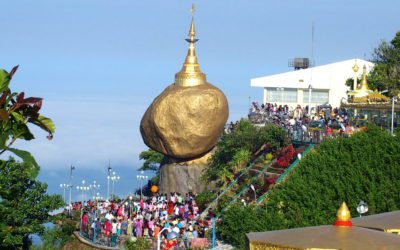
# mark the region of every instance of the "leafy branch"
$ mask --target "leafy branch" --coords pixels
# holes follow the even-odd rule
[[[18,68],[16,65],[10,72],[0,68],[0,127],[1,131],[0,138],[0,155],[8,151],[19,157],[34,170],[32,173],[34,176],[38,173],[39,167],[34,158],[29,152],[11,147],[18,139],[26,140],[28,141],[34,139],[34,136],[31,132],[28,126],[30,124],[37,126],[48,133],[47,138],[52,140],[55,130],[55,126],[52,120],[40,114],[39,112],[42,106],[42,98],[36,97],[25,97],[25,92],[18,93],[12,92],[9,86],[12,79]]]

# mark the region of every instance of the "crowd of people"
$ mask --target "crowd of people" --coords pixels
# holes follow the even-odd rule
[[[309,106],[303,107],[297,105],[295,109],[290,110],[288,105],[280,105],[269,103],[259,105],[257,102],[253,102],[249,114],[249,119],[256,124],[266,124],[270,123],[279,125],[287,131],[290,138],[294,140],[317,142],[320,142],[324,136],[332,137],[339,135],[343,135],[348,136],[360,129],[360,124],[351,125],[349,122],[349,115],[347,110],[342,108],[333,108],[329,105],[325,105],[317,106],[313,112],[309,112]]]
[[[135,239],[144,237],[155,244],[160,236],[162,244],[162,249],[188,249],[191,247],[210,243],[206,238],[211,227],[212,210],[203,221],[199,216],[200,212],[195,200],[195,195],[188,193],[184,195],[177,193],[172,193],[169,195],[163,194],[141,199],[135,200],[131,197],[123,201],[118,202],[114,201],[88,201],[83,203],[83,211],[81,219],[81,231],[84,236],[98,244],[110,246],[116,246],[121,244],[125,240]],[[78,202],[72,208],[78,210],[82,208]]]

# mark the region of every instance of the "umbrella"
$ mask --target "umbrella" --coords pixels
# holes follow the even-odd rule
[[[173,232],[169,232],[167,235],[167,240],[172,240],[178,237],[178,234],[176,232],[172,231]]]
[[[373,229],[382,231],[390,233],[395,233],[400,234],[400,210],[397,211],[389,212],[378,214],[366,216],[361,217],[352,219],[353,224],[356,226]]]
[[[375,249],[400,249],[400,237],[394,235],[360,227],[351,226],[350,213],[344,202],[338,212],[337,219],[333,225],[318,226],[274,231],[247,234],[250,244],[250,250],[261,249],[308,249],[312,248],[323,249],[360,249],[364,250]]]

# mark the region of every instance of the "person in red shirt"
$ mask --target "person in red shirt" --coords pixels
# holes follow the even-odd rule
[[[111,234],[111,224],[109,220],[106,220],[105,225],[105,230],[106,236],[110,236]]]
[[[168,201],[168,214],[171,215],[174,213],[174,203],[170,201]]]

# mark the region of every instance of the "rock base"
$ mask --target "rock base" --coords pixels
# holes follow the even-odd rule
[[[176,192],[184,195],[189,192],[198,193],[205,191],[207,189],[207,185],[201,181],[202,172],[206,168],[207,164],[195,164],[173,163],[162,165],[160,171],[159,189],[159,193],[165,193],[168,195],[172,192]]]

